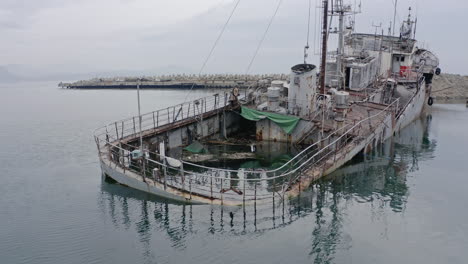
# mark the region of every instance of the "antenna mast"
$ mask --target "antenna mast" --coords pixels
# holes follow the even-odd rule
[[[396,18],[397,8],[397,4],[398,0],[393,0],[395,1],[394,10],[393,26],[393,31],[392,35],[395,36],[395,28]]]
[[[311,0],[309,0],[308,18],[307,31],[307,35],[306,46],[304,48],[304,64],[307,64],[308,51],[309,47],[309,43],[310,27],[311,9]]]

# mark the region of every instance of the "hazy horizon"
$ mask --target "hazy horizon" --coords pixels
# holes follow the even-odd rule
[[[197,73],[228,16],[235,2],[227,0],[203,0],[195,2],[186,0],[166,1],[137,0],[116,2],[109,0],[96,2],[89,0],[74,1],[70,0],[45,0],[40,2],[29,0],[5,0],[0,3],[0,33],[4,36],[0,56],[0,80],[33,79],[90,78],[103,75],[153,75],[175,73]],[[460,52],[467,37],[462,33],[465,22],[464,10],[468,3],[450,0],[443,3],[433,0],[398,1],[397,29],[402,20],[408,16],[408,6],[412,6],[412,15],[418,17],[417,38],[421,45],[439,55],[442,71],[446,73],[468,74],[463,62],[468,61],[468,54]],[[250,60],[271,16],[279,1],[256,0],[252,1],[241,1],[203,73],[245,73]],[[288,73],[291,66],[301,62],[306,39],[308,0],[283,1],[283,2],[253,65],[249,73]],[[393,16],[393,0],[362,0],[362,14],[356,15],[356,31],[374,33],[373,25],[381,23],[385,33]],[[314,53],[316,32],[317,8],[312,8],[309,63],[319,65],[318,58]],[[311,0],[314,7],[322,0]]]

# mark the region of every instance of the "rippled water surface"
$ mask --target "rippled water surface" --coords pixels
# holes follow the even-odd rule
[[[435,105],[430,115],[418,120],[367,156],[358,157],[345,167],[315,184],[298,198],[289,202],[251,207],[222,208],[215,206],[193,206],[170,203],[131,189],[102,181],[92,134],[94,129],[102,124],[136,114],[136,91],[104,90],[85,91],[57,89],[54,83],[0,85],[0,127],[0,263],[283,263],[465,263],[468,258],[468,146],[468,109],[463,105]],[[168,106],[183,101],[187,91],[157,90],[142,92],[143,110],[147,111]],[[193,97],[200,97],[212,91],[195,91]]]

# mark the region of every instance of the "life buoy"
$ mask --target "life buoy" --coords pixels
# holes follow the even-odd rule
[[[239,96],[240,92],[239,94],[239,88],[235,87],[232,92],[234,96],[237,96],[235,97]]]
[[[430,97],[428,98],[428,102],[427,102],[429,106],[432,106],[433,104],[433,99],[434,98]]]

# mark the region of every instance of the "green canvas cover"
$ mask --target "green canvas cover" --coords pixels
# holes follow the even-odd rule
[[[267,118],[272,121],[283,129],[287,134],[291,134],[297,125],[300,119],[299,117],[290,116],[274,113],[265,112],[259,111],[241,106],[241,116],[249,120],[254,121],[258,121]]]
[[[193,143],[183,149],[193,153],[208,153],[207,149],[199,142],[198,141],[194,141]]]

